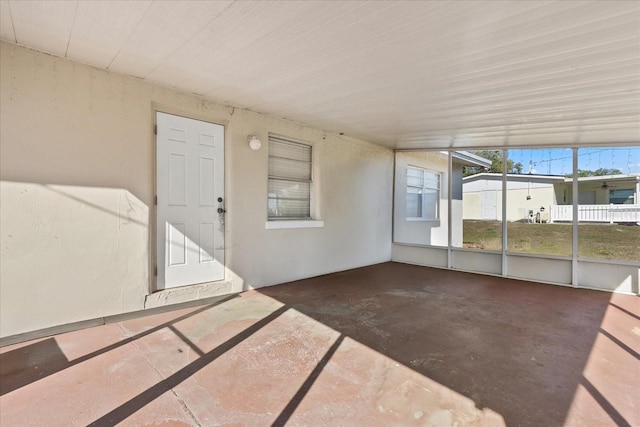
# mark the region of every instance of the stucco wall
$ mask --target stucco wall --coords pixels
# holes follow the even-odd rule
[[[230,193],[227,198],[229,215],[226,222],[232,233],[227,252],[229,268],[244,281],[244,286],[264,286],[390,260],[393,163],[393,151],[359,141],[322,132],[241,110],[235,112],[227,133],[228,140],[239,142],[228,152],[231,168],[227,176]],[[269,131],[307,141],[314,145],[314,190],[317,219],[324,221],[324,228],[294,229],[266,229],[267,205],[268,150],[264,147],[259,151],[251,151],[246,142],[247,134],[254,134],[266,142]],[[234,126],[234,120],[238,120],[239,126]]]
[[[259,287],[389,260],[391,256],[391,217],[393,153],[388,149],[240,109],[228,107],[189,94],[60,59],[9,44],[0,43],[0,167],[1,191],[0,337],[43,328],[143,309],[152,298],[155,305],[174,301],[165,293],[149,295],[152,284],[154,211],[152,202],[155,189],[153,122],[155,109],[226,125],[226,257],[228,281],[193,291],[181,291],[189,299]],[[266,230],[267,140],[268,131],[306,140],[314,144],[316,167],[316,195],[319,218],[325,222],[324,228]],[[260,151],[251,151],[246,144],[248,134],[257,134],[265,143]]]
[[[415,152],[400,152],[396,153],[395,184],[394,241],[400,243],[423,245],[448,246],[448,154],[435,151],[417,151]],[[440,173],[439,218],[430,220],[422,219],[407,219],[407,168],[412,166]],[[454,227],[457,233],[461,234],[461,222],[459,227]]]

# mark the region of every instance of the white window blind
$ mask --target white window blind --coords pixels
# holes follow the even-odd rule
[[[312,157],[312,149],[311,145],[296,141],[269,133],[268,209],[268,219],[311,219]]]

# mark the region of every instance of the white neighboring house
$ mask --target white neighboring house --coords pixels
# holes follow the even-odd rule
[[[573,215],[572,205],[573,201],[573,179],[562,176],[547,175],[507,174],[507,204],[506,215],[507,221],[556,222],[572,221]],[[578,178],[578,218],[580,222],[633,222],[640,223],[640,174],[622,174],[616,175]],[[502,173],[481,173],[463,178],[463,219],[486,220],[496,220],[501,218],[502,206]]]

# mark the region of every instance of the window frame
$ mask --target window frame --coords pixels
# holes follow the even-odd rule
[[[410,216],[407,205],[409,201],[405,201],[405,219],[408,221],[439,221],[441,217],[441,203],[442,179],[442,172],[418,166],[408,165],[406,173],[406,180],[405,191],[407,196],[410,194],[419,194],[419,198],[420,216]],[[435,205],[434,210],[436,214],[432,217],[426,215],[431,209],[425,209],[425,190],[431,191],[435,191]],[[409,180],[409,175],[411,170],[418,171],[420,172],[421,185],[410,185]],[[427,184],[433,180],[430,179],[426,179],[426,174],[432,174],[437,180],[437,189]],[[410,187],[412,189],[418,189],[418,193],[409,192]]]
[[[610,189],[608,194],[609,204],[619,205],[630,204],[634,204],[634,196],[635,192],[634,189],[628,189],[624,188],[622,189]],[[620,196],[616,197],[616,192],[627,192],[630,194],[624,198],[624,201],[620,202],[623,198]]]
[[[314,148],[312,143],[270,132],[268,135],[268,159],[267,192],[267,228],[290,228],[284,224],[276,225],[276,223],[290,223],[294,228],[311,227],[318,227],[314,220]],[[272,197],[269,191],[270,185],[273,181],[295,182],[308,184],[309,198],[286,198]],[[280,199],[308,201],[308,216],[282,216],[272,215],[269,207],[272,200],[276,202]],[[308,179],[289,176],[277,176],[271,174],[272,160],[277,158],[281,161],[296,163],[308,163],[309,169],[309,175]],[[299,146],[309,150],[309,161],[300,160],[296,159],[272,155],[272,149],[274,145],[279,143],[283,145],[288,144],[294,146]]]

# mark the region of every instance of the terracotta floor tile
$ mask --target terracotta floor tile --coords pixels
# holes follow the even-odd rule
[[[640,301],[637,297],[546,285],[393,263],[387,263],[243,293],[215,304],[182,309],[0,348],[0,425],[13,426],[129,425],[134,426],[294,425],[325,426],[503,426],[640,426],[640,408],[635,398],[640,390]]]

